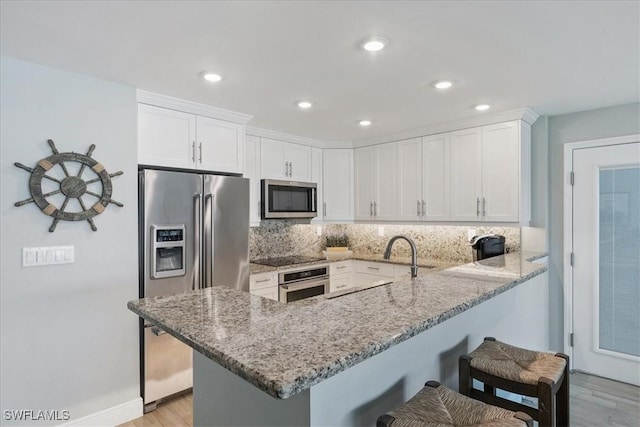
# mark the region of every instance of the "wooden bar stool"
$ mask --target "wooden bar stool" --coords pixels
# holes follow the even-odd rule
[[[480,346],[468,355],[461,356],[459,360],[459,383],[460,393],[478,400],[510,410],[525,412],[538,422],[540,427],[549,427],[554,426],[561,427],[569,426],[569,356],[559,353],[537,352],[515,347],[487,337]],[[539,400],[537,409],[496,396],[496,388],[521,395],[535,397]],[[484,383],[484,390],[473,389],[473,378]]]
[[[447,388],[434,381],[429,381],[422,390],[407,402],[399,407],[377,418],[377,427],[398,427],[461,426],[466,425],[500,427],[525,426],[532,427],[533,421],[531,417],[525,413],[521,412],[516,413],[469,398]]]

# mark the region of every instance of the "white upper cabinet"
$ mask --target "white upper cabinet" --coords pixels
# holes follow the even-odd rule
[[[138,103],[138,164],[189,169],[195,169],[212,172],[244,173],[244,124],[204,116],[144,103]],[[154,95],[154,100],[162,103],[162,97]],[[183,102],[177,106],[190,107],[189,102]]]
[[[316,183],[317,187],[316,196],[317,194],[317,216],[310,222],[313,223],[322,222],[323,218],[323,149],[314,147],[311,150],[311,182]]]
[[[368,147],[355,149],[355,192],[356,196],[355,207],[355,220],[375,220],[386,221],[395,219],[397,210],[397,184],[398,180],[397,173],[396,154],[397,150],[395,142]]]
[[[422,191],[422,138],[414,138],[398,142],[398,151],[397,155],[398,159],[398,219],[404,221],[417,221],[422,220],[422,202],[423,198]]]
[[[451,204],[451,221],[481,221],[481,215],[482,170],[481,166],[482,156],[482,132],[481,128],[472,128],[450,133],[450,168],[451,190],[450,194]]]
[[[354,170],[353,149],[323,149],[323,203],[321,204],[323,217],[324,221],[352,221],[354,217],[353,208]]]
[[[261,177],[265,179],[276,179],[306,181],[311,181],[311,147],[307,146],[280,141],[267,138],[261,138]]]
[[[212,171],[221,171],[233,173],[242,173],[244,170],[244,126],[240,124],[228,122],[207,117],[198,116],[196,119],[196,134],[198,149],[197,164],[197,168]]]
[[[259,226],[261,221],[260,200],[260,138],[252,135],[246,135],[246,139],[245,143],[246,147],[245,166],[245,172],[244,177],[250,179],[250,226]]]
[[[451,220],[457,221],[516,222],[526,226],[530,219],[530,164],[530,127],[527,123],[515,120],[451,133]]]
[[[195,115],[144,104],[138,104],[138,164],[184,168],[195,168],[196,160],[196,119]]]

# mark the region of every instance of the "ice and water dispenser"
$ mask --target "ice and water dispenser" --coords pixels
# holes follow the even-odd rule
[[[155,279],[181,276],[185,275],[185,258],[186,254],[185,237],[185,225],[171,225],[167,226],[153,225],[151,227],[153,241],[152,242],[152,254],[151,277]]]

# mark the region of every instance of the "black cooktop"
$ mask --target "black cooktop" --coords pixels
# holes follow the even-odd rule
[[[275,267],[279,267],[296,264],[304,263],[322,261],[326,260],[323,258],[304,256],[284,256],[286,257],[281,257],[265,258],[251,261],[252,263],[257,264],[270,266]]]

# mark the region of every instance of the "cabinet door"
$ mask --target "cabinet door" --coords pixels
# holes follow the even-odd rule
[[[450,135],[447,133],[422,138],[422,199],[424,202],[421,207],[422,219],[429,221],[446,221],[450,219],[450,209],[449,190],[450,186],[449,177],[450,153]]]
[[[287,179],[288,169],[285,164],[284,149],[284,142],[266,138],[261,138],[260,149],[261,179]]]
[[[192,169],[196,167],[196,119],[194,115],[145,104],[138,104],[138,164]]]
[[[316,194],[317,196],[317,216],[310,222],[313,224],[322,222],[323,218],[323,156],[322,149],[313,147],[311,150],[311,177],[310,181],[315,183],[318,185]]]
[[[450,160],[451,206],[451,221],[480,221],[481,181],[482,177],[481,172],[481,128],[473,128],[450,133]]]
[[[325,149],[323,152],[323,206],[322,204],[323,217],[325,221],[336,221],[353,220],[353,201],[354,173],[353,150],[349,149]]]
[[[396,143],[388,143],[376,146],[375,163],[375,178],[374,219],[388,221],[396,219],[397,206],[398,202],[397,191],[397,168]]]
[[[516,121],[486,126],[482,127],[482,198],[481,205],[482,215],[485,221],[502,222],[509,222],[518,221],[519,217],[520,150],[518,122]]]
[[[210,118],[206,117],[198,116],[196,122],[196,130],[198,148],[197,161],[197,167],[207,171],[236,173],[242,173],[244,169],[244,126],[240,124]]]
[[[398,142],[397,148],[398,164],[397,162],[398,180],[397,186],[398,198],[398,206],[397,219],[404,221],[416,221],[422,219],[421,211],[422,191],[422,143],[421,138],[415,138]]]
[[[284,143],[284,160],[289,162],[289,171],[290,173],[288,178],[297,181],[311,181],[311,162],[312,156],[311,151],[311,147],[297,144],[288,143]]]
[[[355,215],[355,220],[373,220],[373,213],[374,189],[376,187],[374,170],[376,166],[376,151],[375,147],[366,147],[364,148],[359,148],[355,150]]]
[[[247,135],[245,139],[245,146],[246,150],[245,161],[245,170],[244,177],[250,179],[250,226],[259,226],[261,218],[260,205],[260,138],[252,135]]]
[[[330,275],[330,292],[345,290],[351,288],[355,286],[355,281],[352,273],[343,273],[345,274]]]

